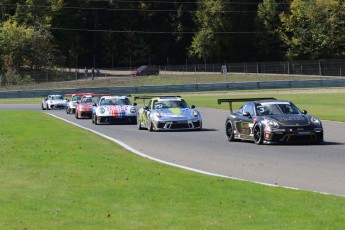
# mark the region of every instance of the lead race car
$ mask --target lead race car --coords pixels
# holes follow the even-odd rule
[[[118,123],[135,124],[137,119],[137,115],[136,114],[137,110],[135,106],[137,105],[136,103],[132,104],[127,96],[103,96],[93,108],[92,111],[92,121],[95,125],[102,124],[114,124]]]
[[[193,104],[190,108],[182,97],[178,96],[138,96],[133,98],[134,100],[141,99],[149,99],[149,104],[138,110],[137,119],[137,125],[139,130],[146,128],[150,131],[157,130],[202,130],[202,118],[200,112],[196,110]]]
[[[47,95],[47,97],[41,102],[41,106],[42,110],[60,109],[64,109],[66,105],[67,101],[62,95]]]
[[[311,115],[307,115],[307,111],[301,111],[291,102],[283,100],[277,100],[274,98],[242,98],[240,99],[218,99],[218,105],[224,102],[228,102],[230,107],[230,114],[227,118],[225,124],[225,128],[227,139],[231,142],[237,140],[248,140],[253,141],[257,144],[266,144],[284,142],[284,143],[293,142],[300,142],[304,143],[308,142],[315,143],[319,143],[323,142],[324,136],[322,123],[319,119]],[[232,111],[232,102],[247,102],[235,112]]]

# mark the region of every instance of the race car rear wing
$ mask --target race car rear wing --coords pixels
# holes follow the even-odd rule
[[[218,104],[220,104],[224,102],[228,102],[229,103],[230,111],[231,115],[233,113],[232,104],[234,102],[246,102],[250,101],[267,100],[275,100],[277,99],[272,97],[270,98],[243,98],[227,99],[218,99]]]

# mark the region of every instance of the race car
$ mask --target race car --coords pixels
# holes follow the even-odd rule
[[[81,100],[78,104],[77,108],[76,109],[75,116],[77,119],[82,118],[87,118],[91,119],[92,117],[92,109],[96,104],[99,100],[101,96],[99,95],[91,94],[87,94],[82,96]]]
[[[42,110],[59,109],[64,109],[66,106],[67,100],[61,95],[49,95],[41,102],[41,106]]]
[[[133,99],[135,100],[140,99],[149,99],[149,104],[138,110],[137,117],[137,125],[139,130],[146,128],[146,129],[150,131],[157,130],[202,130],[202,118],[200,112],[196,110],[193,104],[190,108],[182,97],[178,96],[138,96]]]
[[[95,125],[102,124],[113,124],[120,123],[135,124],[137,119],[136,115],[137,111],[136,107],[137,103],[132,104],[127,96],[103,96],[93,108],[92,111],[92,121]]]
[[[76,108],[77,108],[79,102],[80,102],[83,95],[87,95],[91,93],[76,93],[74,94],[68,94],[64,96],[71,96],[70,100],[66,102],[66,113],[69,114],[74,114],[76,112]]]
[[[308,115],[306,110],[301,111],[291,102],[284,100],[278,100],[274,98],[242,98],[238,99],[218,99],[218,105],[225,102],[229,103],[230,109],[230,115],[227,116],[225,124],[225,128],[226,136],[229,142],[237,140],[246,140],[253,141],[257,144],[286,143],[296,142],[303,143],[319,143],[323,142],[324,136],[323,127],[321,121],[314,116]],[[232,111],[232,102],[247,102],[235,112]]]

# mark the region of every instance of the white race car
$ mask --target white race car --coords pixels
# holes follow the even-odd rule
[[[59,109],[64,109],[66,106],[67,100],[61,95],[48,95],[42,102],[41,104],[42,110]]]
[[[83,95],[87,95],[90,93],[76,93],[69,96],[71,96],[71,97],[69,101],[67,101],[66,108],[66,113],[69,114],[74,114],[76,112],[76,108],[77,108],[79,102],[80,102]]]
[[[135,124],[137,119],[136,114],[137,114],[136,103],[132,104],[127,96],[103,96],[98,102],[92,109],[92,123],[96,124],[117,124],[115,123]]]

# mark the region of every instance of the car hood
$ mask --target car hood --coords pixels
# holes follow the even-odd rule
[[[277,115],[267,116],[286,126],[302,126],[309,125],[310,123],[309,117],[307,115],[301,114],[291,114],[287,115]]]
[[[102,109],[100,108],[104,108],[105,112],[101,114],[108,115],[116,115],[130,113],[136,112],[136,110],[131,112],[131,109],[135,106],[129,105],[105,105],[97,107],[99,112]]]
[[[117,110],[126,110],[132,108],[130,107],[134,107],[130,105],[101,105],[103,106],[99,106],[105,108],[105,110],[110,110],[108,111]]]
[[[193,116],[192,114],[194,110],[195,109],[185,108],[170,108],[168,109],[162,109],[156,110],[157,114],[159,112],[162,116],[163,117],[179,117],[177,118],[189,117]]]
[[[53,103],[66,103],[67,101],[66,100],[62,100],[58,99],[59,100],[53,100],[49,99],[50,102]]]

